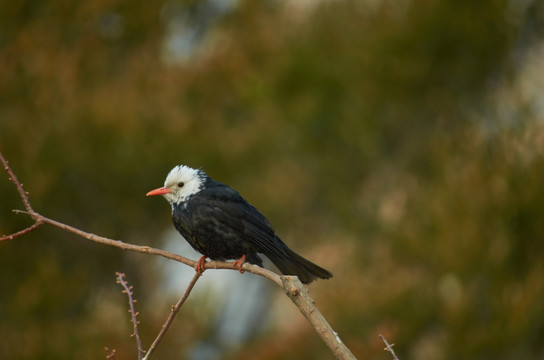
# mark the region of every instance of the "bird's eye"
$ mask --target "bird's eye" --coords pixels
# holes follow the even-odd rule
[[[180,182],[176,185],[178,185],[179,188],[180,186],[180,188],[184,186],[184,182]]]

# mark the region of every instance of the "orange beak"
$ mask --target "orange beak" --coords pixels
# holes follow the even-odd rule
[[[162,195],[171,193],[171,190],[168,188],[162,187],[153,190],[147,193],[146,196]]]

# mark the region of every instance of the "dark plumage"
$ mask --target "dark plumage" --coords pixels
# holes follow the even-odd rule
[[[331,273],[297,254],[289,248],[275,233],[267,219],[254,207],[250,204],[236,191],[228,186],[210,178],[202,171],[183,166],[175,166],[167,177],[164,187],[151,191],[147,195],[163,195],[172,206],[172,220],[176,228],[192,247],[204,255],[200,262],[204,261],[205,257],[215,260],[241,259],[237,262],[239,270],[244,260],[262,267],[262,260],[259,254],[267,256],[284,275],[296,275],[305,285],[318,278],[326,279],[333,277]]]

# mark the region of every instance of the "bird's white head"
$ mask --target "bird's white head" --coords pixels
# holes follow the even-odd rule
[[[167,176],[163,187],[151,191],[146,194],[147,196],[158,195],[163,195],[164,197],[172,206],[187,201],[190,197],[203,189],[207,176],[203,171],[183,165],[178,165],[171,170]]]

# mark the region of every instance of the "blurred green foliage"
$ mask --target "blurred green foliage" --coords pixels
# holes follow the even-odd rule
[[[335,278],[310,286],[322,311],[358,358],[388,359],[378,334],[385,334],[401,359],[534,359],[544,357],[544,225],[539,216],[544,213],[544,142],[543,115],[533,98],[543,95],[520,86],[534,52],[542,51],[544,8],[539,1],[341,1],[300,4],[296,2],[241,2],[209,28],[195,52],[187,60],[176,63],[164,60],[168,13],[173,4],[189,13],[198,2],[100,1],[78,3],[25,0],[0,4],[0,149],[29,192],[35,209],[47,216],[97,234],[158,247],[160,230],[170,225],[167,204],[146,199],[144,193],[161,184],[168,170],[177,163],[203,168],[213,177],[234,186],[268,216],[287,243],[336,274]],[[155,299],[155,272],[151,258],[94,245],[45,226],[27,236],[0,243],[0,359],[94,359],[104,356],[103,346],[115,347],[121,359],[135,354],[124,299],[114,281],[114,271],[126,272],[142,305]],[[299,319],[294,331],[291,325],[254,340],[230,356],[238,359],[331,358],[314,333]],[[188,301],[157,356],[172,360],[207,332],[197,301]],[[29,219],[10,210],[23,207],[6,175],[0,183],[0,233],[12,233],[29,224]],[[143,337],[151,340],[168,306],[148,305]],[[528,77],[543,85],[541,70]]]

